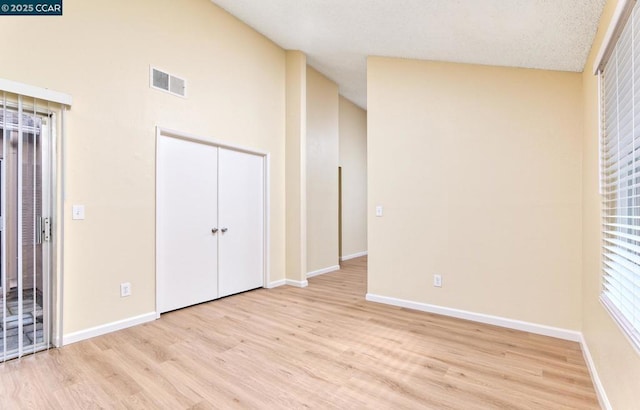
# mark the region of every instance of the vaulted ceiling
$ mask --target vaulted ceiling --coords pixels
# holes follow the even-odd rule
[[[605,0],[211,0],[285,49],[300,50],[307,54],[309,64],[339,84],[341,95],[366,108],[366,57],[370,55],[455,62],[581,72],[584,67],[598,24]]]

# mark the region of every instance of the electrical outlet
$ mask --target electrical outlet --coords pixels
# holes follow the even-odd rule
[[[436,273],[433,277],[433,286],[436,287],[442,287],[442,279],[441,275],[437,274]]]
[[[128,282],[124,282],[126,283],[121,283],[120,288],[120,293],[121,297],[126,297],[131,295],[131,284]]]

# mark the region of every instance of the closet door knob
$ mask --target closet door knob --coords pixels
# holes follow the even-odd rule
[[[227,232],[228,228],[223,228],[221,229],[222,233],[223,233]]]
[[[218,232],[218,228],[212,228],[211,231],[213,235],[214,233],[214,235]]]

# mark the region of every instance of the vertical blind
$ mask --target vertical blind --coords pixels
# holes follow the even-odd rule
[[[43,154],[43,138],[51,135],[52,114],[48,107],[39,106],[37,99],[5,93],[0,93],[0,362],[48,348],[50,343],[49,277],[50,261],[42,240],[41,229],[42,208],[46,193],[43,189],[42,168],[47,161]]]
[[[601,154],[602,226],[603,283],[601,300],[640,352],[640,13],[635,5],[633,10],[602,73],[601,85],[602,127]]]

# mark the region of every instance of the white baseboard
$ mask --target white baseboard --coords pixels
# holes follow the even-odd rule
[[[363,256],[367,256],[368,255],[368,251],[362,251],[364,252],[360,252],[348,255],[343,256],[339,258],[340,262],[345,261]]]
[[[274,281],[269,283],[267,286],[268,289],[275,288],[281,286],[286,285],[286,279],[281,279],[283,280]]]
[[[158,318],[156,312],[151,312],[145,314],[117,321],[98,326],[64,335],[62,339],[62,345],[67,345],[91,338],[127,328],[155,320]]]
[[[308,280],[300,281],[290,279],[286,279],[286,284],[292,286],[303,288],[308,286]]]
[[[517,320],[467,311],[451,308],[400,299],[367,293],[366,300],[401,307],[432,313],[488,324],[558,338],[571,341],[580,342],[582,337],[581,333],[577,331],[560,328]]]
[[[581,333],[580,339],[580,343],[582,348],[583,356],[589,370],[591,377],[598,399],[600,405],[602,409],[608,410],[612,410],[612,407],[606,394],[606,392],[597,372],[597,370],[586,341],[586,340]]]
[[[340,265],[335,265],[326,268],[307,273],[307,278],[309,278],[320,275],[336,271],[340,269]]]
[[[286,285],[302,288],[307,287],[308,285],[308,280],[300,281],[289,279],[283,279],[277,281],[271,282],[269,283],[268,288],[273,288],[281,286]]]

